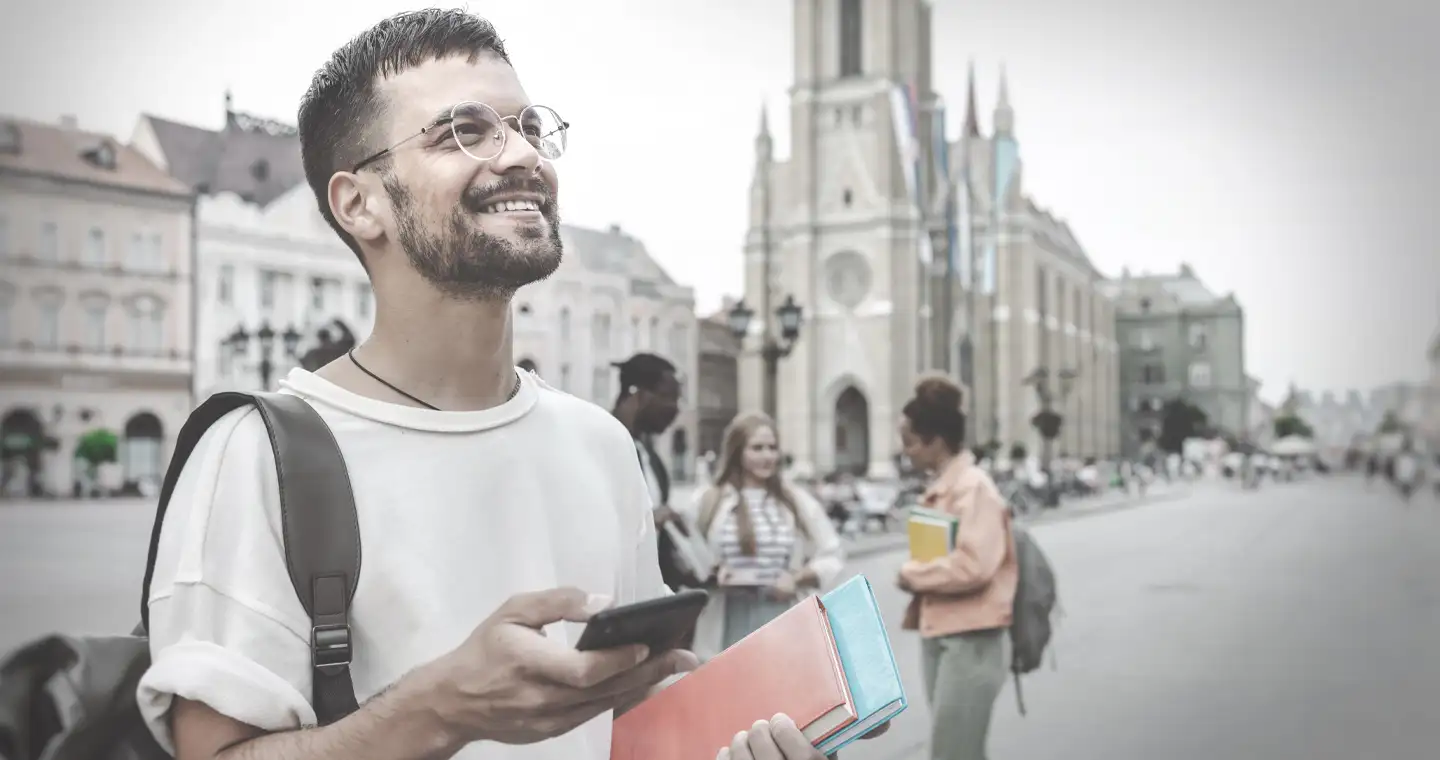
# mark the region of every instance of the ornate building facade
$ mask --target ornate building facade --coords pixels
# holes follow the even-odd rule
[[[337,237],[320,214],[301,165],[298,134],[292,126],[234,111],[227,93],[223,127],[213,130],[148,115],[141,116],[132,136],[132,145],[197,193],[196,235],[197,301],[194,388],[198,399],[224,389],[271,389],[309,351],[325,340],[363,339],[373,325],[372,293],[368,278],[355,254]]]
[[[796,0],[794,6],[795,67],[790,99],[791,156],[779,159],[764,114],[757,139],[745,252],[745,301],[756,313],[740,364],[740,407],[760,409],[766,376],[761,351],[777,305],[792,296],[807,312],[801,337],[777,370],[776,409],[783,447],[794,457],[797,473],[849,470],[881,477],[894,473],[900,450],[895,423],[920,371],[947,370],[969,388],[972,440],[1041,447],[1030,421],[1042,404],[1027,380],[1040,370],[1075,373],[1074,388],[1055,404],[1066,420],[1057,451],[1079,456],[1118,454],[1118,370],[1112,305],[1099,289],[1103,279],[1064,222],[1039,207],[1025,192],[1013,111],[1003,83],[992,137],[980,134],[972,89],[962,137],[948,144],[933,116],[940,104],[932,88],[930,4],[924,0]],[[960,248],[994,256],[964,255],[958,278],[943,254],[959,255],[948,230],[962,228]]]
[[[192,201],[189,189],[147,158],[108,135],[84,131],[71,118],[54,125],[0,117],[0,316],[0,443],[3,447],[3,495],[17,498],[103,494],[123,490],[148,494],[158,487],[176,435],[191,409],[192,333],[191,251]]]

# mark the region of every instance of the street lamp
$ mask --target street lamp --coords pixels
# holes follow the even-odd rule
[[[275,367],[272,358],[274,350],[274,343],[277,333],[266,320],[256,331],[247,331],[243,324],[238,326],[235,331],[222,341],[222,347],[230,350],[236,358],[245,359],[251,338],[254,337],[258,343],[260,356],[257,367],[260,378],[262,390],[269,391]],[[278,335],[281,339],[286,357],[291,360],[295,358],[298,345],[302,335],[291,325]]]
[[[1058,388],[1052,387],[1052,376],[1050,368],[1042,366],[1036,369],[1023,383],[1034,386],[1042,410],[1032,418],[1032,424],[1042,436],[1042,465],[1046,474],[1046,492],[1043,499],[1046,507],[1054,508],[1059,506],[1059,492],[1056,486],[1053,470],[1053,442],[1059,436],[1063,423],[1063,417],[1054,407],[1063,404],[1069,397],[1079,373],[1072,369],[1061,369],[1054,378],[1058,381]]]
[[[778,339],[767,322],[760,353],[764,366],[764,380],[762,404],[764,411],[772,420],[776,418],[776,393],[779,361],[790,354],[799,336],[803,318],[803,308],[794,299],[793,295],[788,295],[774,313],[780,327]],[[733,335],[742,342],[748,334],[755,312],[741,300],[729,312],[727,321]]]

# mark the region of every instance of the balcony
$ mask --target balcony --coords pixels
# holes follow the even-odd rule
[[[193,367],[190,352],[177,349],[144,350],[113,346],[98,348],[82,347],[74,343],[51,346],[42,346],[26,339],[13,343],[0,344],[0,365],[8,369],[59,370],[102,373],[108,372],[168,374],[188,375]]]
[[[7,266],[46,272],[65,272],[79,274],[91,273],[114,276],[118,275],[132,278],[149,279],[161,282],[171,282],[181,279],[183,275],[178,268],[172,267],[162,269],[134,267],[127,266],[122,262],[108,262],[102,265],[91,264],[71,259],[53,259],[36,257],[31,254],[22,252],[2,255],[0,259]]]

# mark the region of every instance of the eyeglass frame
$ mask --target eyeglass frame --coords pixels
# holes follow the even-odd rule
[[[514,130],[519,135],[523,126],[518,115],[501,116],[497,110],[485,103],[478,101],[462,101],[451,106],[448,115],[440,116],[415,133],[384,149],[354,164],[350,173],[357,173],[367,166],[389,155],[394,151],[410,141],[428,134],[442,126],[453,128],[456,112],[460,107],[471,103],[483,106],[496,114],[501,122],[508,125],[512,119],[516,126]],[[532,103],[520,111],[522,115],[527,110],[539,107],[549,109],[560,121],[560,130],[568,133],[571,123],[563,119],[553,108]],[[513,130],[507,129],[501,132],[502,142],[497,157],[503,153],[508,142],[508,133]],[[480,161],[466,151],[461,150],[473,159]],[[555,160],[541,156],[542,160],[551,161]]]

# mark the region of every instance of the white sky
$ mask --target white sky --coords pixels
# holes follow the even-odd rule
[[[1423,31],[1440,27],[1440,4],[1406,0],[1322,4],[1295,0],[1219,0],[1209,3],[1094,0],[937,0],[936,4],[936,86],[956,108],[963,104],[966,62],[976,61],[983,129],[989,129],[999,64],[1006,63],[1029,192],[1073,227],[1101,271],[1171,271],[1187,260],[1215,291],[1235,291],[1247,309],[1247,368],[1266,383],[1265,397],[1277,400],[1292,380],[1311,389],[1362,387],[1425,376],[1424,350],[1440,322],[1440,227],[1431,208],[1440,191],[1440,111],[1429,98],[1440,57]],[[695,286],[702,311],[738,289],[753,137],[761,101],[769,103],[780,154],[789,153],[784,94],[791,81],[791,6],[787,0],[514,0],[468,4],[497,23],[532,99],[553,106],[574,124],[570,151],[560,166],[565,221],[599,228],[615,222],[641,238],[675,278]],[[334,48],[380,17],[418,5],[377,0],[135,0],[0,0],[0,111],[51,121],[74,113],[84,127],[128,136],[140,111],[216,128],[222,122],[224,88],[232,88],[237,108],[293,123],[296,105],[312,74]]]

